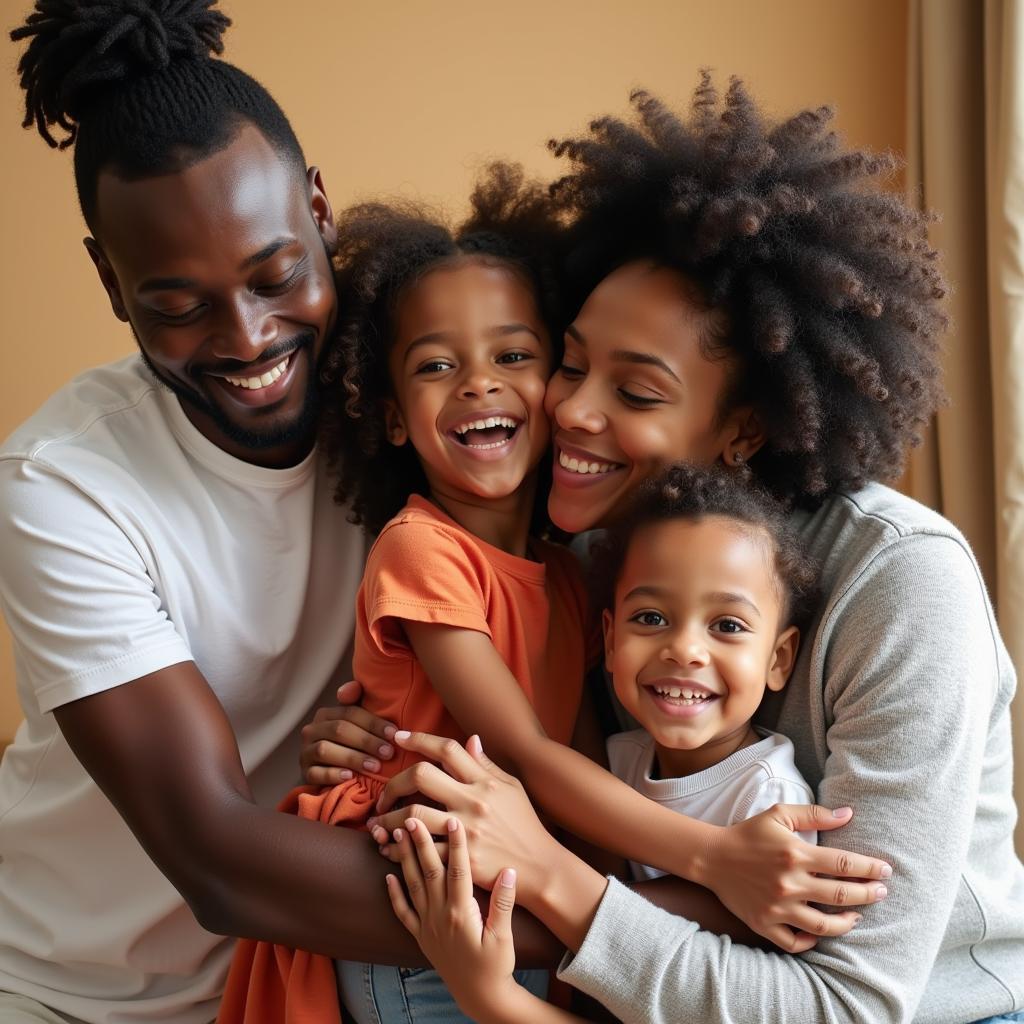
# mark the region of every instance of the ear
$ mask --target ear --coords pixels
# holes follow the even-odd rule
[[[316,166],[311,166],[306,173],[310,196],[310,209],[318,230],[329,252],[333,255],[337,248],[337,229],[331,205],[326,193],[321,172]]]
[[[794,666],[799,646],[800,637],[799,628],[792,626],[784,631],[778,638],[769,668],[767,679],[767,688],[774,692],[781,691],[788,680]]]
[[[729,466],[745,464],[765,443],[767,438],[757,413],[750,406],[741,406],[728,415],[721,434],[721,445],[719,456],[722,462]]]
[[[122,296],[120,286],[116,276],[108,260],[97,241],[91,237],[86,237],[83,242],[99,276],[102,285],[108,296],[114,315],[120,320],[127,323],[129,319]]]
[[[402,447],[408,440],[408,432],[404,422],[404,418],[396,402],[390,398],[384,400],[384,406],[385,424],[388,441],[396,447]]]
[[[602,625],[604,638],[605,656],[605,668],[610,674],[612,671],[612,665],[614,657],[614,617],[612,613],[609,609],[604,609],[602,613]]]

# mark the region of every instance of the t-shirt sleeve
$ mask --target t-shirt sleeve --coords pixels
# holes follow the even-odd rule
[[[374,642],[384,654],[408,656],[409,648],[401,626],[402,620],[453,626],[478,631],[491,638],[491,631],[486,618],[487,602],[483,556],[448,530],[436,525],[415,520],[400,520],[390,524],[378,538],[368,558],[364,577],[363,596],[369,631]]]
[[[44,714],[68,702],[111,688],[173,664],[191,660],[191,652],[169,618],[140,552],[111,515],[86,493],[53,470],[24,459],[0,460],[0,606],[11,633],[19,672]]]
[[[731,824],[754,817],[778,804],[809,805],[814,803],[813,794],[807,784],[799,780],[773,776],[766,779],[762,777],[752,782],[749,790],[737,805],[737,812]],[[817,842],[817,831],[804,831],[796,833],[800,838],[814,846]]]

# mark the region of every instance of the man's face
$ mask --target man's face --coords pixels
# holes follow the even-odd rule
[[[294,463],[309,450],[316,415],[317,363],[335,319],[336,296],[328,253],[334,242],[333,215],[315,168],[304,181],[254,126],[244,125],[228,147],[178,173],[128,182],[103,172],[98,183],[97,241],[86,241],[117,316],[131,324],[144,358],[160,381],[175,392],[191,422],[214,444],[246,461],[272,467]]]

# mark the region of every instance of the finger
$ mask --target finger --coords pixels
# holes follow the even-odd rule
[[[449,900],[456,905],[465,905],[473,896],[473,884],[469,853],[465,830],[457,819],[453,817],[447,821],[448,833],[447,865],[448,873],[448,892]]]
[[[339,704],[344,705],[358,704],[361,700],[363,695],[363,691],[361,683],[357,680],[349,680],[339,686],[336,692],[336,697]]]
[[[800,898],[811,902],[830,906],[847,907],[876,903],[886,898],[888,891],[887,887],[881,883],[871,882],[865,883],[861,882],[853,883],[844,878],[836,879],[817,879],[808,887],[807,896],[801,894]]]
[[[388,874],[385,878],[389,897],[394,912],[401,922],[414,937],[418,936],[420,925],[419,917],[408,903],[401,885],[396,875]]]
[[[303,776],[307,785],[320,786],[333,786],[350,779],[354,777],[354,772],[346,768],[330,768],[314,765],[304,769]]]
[[[359,751],[371,756],[387,759],[394,756],[395,750],[391,742],[382,742],[380,731],[388,724],[361,709],[351,708],[328,709],[323,715],[319,710],[313,722],[303,727],[301,735],[305,747],[312,747],[318,742],[337,745]]]
[[[848,911],[837,913],[827,913],[805,904],[794,908],[786,923],[796,929],[798,934],[805,934],[816,938],[845,935],[855,927],[862,919],[862,915],[853,911]]]
[[[409,817],[405,824],[415,852],[430,902],[436,906],[441,905],[446,901],[446,871],[436,852],[432,837],[423,823],[414,817]]]
[[[432,761],[440,763],[448,774],[459,781],[468,782],[482,778],[484,774],[480,766],[461,744],[452,739],[421,732],[410,732],[402,730],[395,733],[395,741],[401,747],[418,753]]]
[[[491,894],[486,925],[487,930],[496,940],[512,941],[511,917],[515,905],[516,889],[516,871],[511,868],[505,868],[500,873]]]
[[[410,900],[420,918],[426,914],[428,907],[428,897],[416,852],[409,836],[403,828],[395,829],[393,834],[394,840],[399,852],[399,859]]]
[[[817,874],[831,875],[838,879],[857,880],[862,884],[862,880],[889,880],[893,873],[891,866],[883,860],[828,847],[810,847],[809,870]],[[864,902],[874,902],[882,896]]]
[[[778,947],[789,953],[797,953],[804,952],[813,947],[818,942],[817,937],[809,933],[797,932],[784,925],[775,925],[766,929],[763,934]]]
[[[380,854],[393,863],[400,864],[401,860],[399,849],[393,842],[387,842],[378,847]],[[449,856],[449,847],[447,843],[434,841],[434,846],[439,858],[443,864],[446,864]]]
[[[413,817],[422,821],[431,835],[438,836],[447,836],[447,819],[452,816],[445,810],[418,804],[415,804],[396,809],[381,815],[377,815],[368,820],[367,827],[376,841],[381,842],[381,837],[378,831],[385,832],[384,841],[388,841],[395,829],[403,827],[408,818]]]
[[[390,809],[397,800],[420,793],[454,811],[467,796],[465,785],[429,762],[423,761],[414,765],[389,780],[377,803],[377,812],[384,812]]]

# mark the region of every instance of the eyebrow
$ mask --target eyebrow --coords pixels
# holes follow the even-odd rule
[[[534,337],[539,342],[543,341],[537,332],[525,324],[519,323],[502,324],[485,332],[487,336],[500,338],[525,332]],[[437,331],[429,333],[418,337],[410,343],[405,352],[405,359],[416,348],[421,346],[445,341],[454,337],[454,332]]]
[[[740,604],[750,609],[760,618],[761,612],[755,603],[749,598],[744,595],[733,592],[722,591],[703,594],[703,600],[715,604]],[[635,597],[648,596],[655,598],[669,596],[670,592],[666,588],[650,585],[640,585],[633,588],[623,597],[624,601]]]
[[[196,283],[193,279],[181,277],[147,278],[137,289],[138,293],[184,289],[194,287]],[[248,270],[268,260],[280,250],[295,241],[294,237],[282,236],[269,243],[260,250],[244,259],[238,268],[241,270]]]
[[[629,350],[617,349],[612,352],[610,356],[614,361],[643,365],[649,365],[660,369],[681,385],[681,381],[677,375],[666,362],[655,354]],[[566,328],[566,333],[581,345],[586,348],[586,341],[575,325],[571,324]]]

